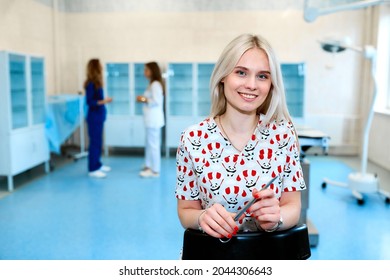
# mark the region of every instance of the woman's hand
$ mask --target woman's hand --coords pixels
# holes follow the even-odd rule
[[[97,102],[98,105],[103,105],[109,103],[110,103],[114,100],[113,99],[112,97],[107,97],[103,99],[98,101]]]
[[[221,204],[214,204],[214,205],[202,212],[198,218],[199,225],[203,230],[205,232],[211,236],[218,238],[224,238],[222,237],[230,238],[238,232],[238,228],[234,219],[235,213],[231,213],[226,210]]]
[[[147,98],[144,96],[140,95],[136,97],[136,101],[138,102],[145,103],[147,102]]]
[[[262,229],[267,230],[274,228],[279,221],[281,216],[280,212],[280,208],[279,201],[275,196],[274,190],[268,189],[261,191],[254,189],[252,192],[252,194],[257,200],[248,210],[252,217],[255,218]]]

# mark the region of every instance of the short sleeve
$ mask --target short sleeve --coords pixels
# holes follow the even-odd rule
[[[192,162],[191,157],[188,151],[187,142],[186,132],[183,132],[180,140],[180,144],[177,150],[176,159],[176,189],[175,194],[177,199],[186,200],[199,200],[199,188],[197,182],[196,174],[194,171]]]
[[[306,185],[304,179],[301,164],[300,165],[299,148],[296,134],[294,131],[293,127],[289,127],[289,131],[290,137],[288,144],[286,147],[286,160],[284,168],[284,173],[285,175],[283,185],[283,191],[287,192],[290,191],[298,191],[306,189]]]

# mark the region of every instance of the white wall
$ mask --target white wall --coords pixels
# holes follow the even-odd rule
[[[139,62],[155,60],[163,64],[174,61],[215,61],[226,44],[237,35],[245,32],[263,34],[276,49],[281,62],[307,62],[306,97],[306,124],[322,130],[331,136],[332,152],[357,154],[360,139],[356,136],[360,133],[360,108],[359,104],[360,86],[356,81],[360,79],[362,57],[352,51],[333,55],[322,51],[317,41],[327,35],[348,36],[355,44],[362,44],[364,26],[366,19],[364,11],[345,12],[321,17],[313,23],[306,23],[303,18],[303,10],[288,10],[196,12],[156,12],[68,13],[63,18],[62,27],[64,31],[61,38],[64,63],[61,72],[63,77],[61,89],[66,92],[76,92],[80,90],[84,75],[84,67],[90,57],[98,57],[105,61],[132,61]]]
[[[54,32],[53,25],[53,10],[47,6],[31,0],[0,0],[0,50],[4,50],[35,55],[44,56],[46,59],[47,88],[49,93],[52,93],[54,89],[54,61],[53,36]]]
[[[369,155],[369,159],[379,165],[389,170],[390,170],[390,127],[389,122],[390,124],[390,118],[389,114],[376,113],[374,118],[370,135],[370,143],[368,151]]]
[[[376,108],[376,112],[373,118],[370,136],[368,154],[370,160],[389,170],[390,170],[390,113],[389,108],[386,108],[386,103],[390,101],[385,98],[390,95],[390,46],[390,4],[381,6],[379,13],[380,19],[378,39],[378,57],[380,58],[377,62],[378,88],[378,94]]]
[[[327,36],[349,37],[353,44],[364,45],[372,36],[370,32],[371,14],[364,10],[358,10],[338,13],[320,17],[312,23],[304,22],[302,1],[297,0],[295,5],[262,5],[265,9],[254,6],[246,9],[240,5],[240,10],[222,9],[211,6],[204,10],[195,8],[177,9],[171,6],[181,1],[170,0],[170,8],[163,10],[156,8],[138,10],[132,6],[137,1],[121,1],[125,8],[105,13],[108,1],[98,1],[98,12],[69,10],[69,5],[73,7],[79,5],[77,1],[59,2],[61,12],[57,12],[51,8],[48,1],[18,0],[0,0],[0,23],[6,23],[0,25],[0,47],[28,52],[41,52],[47,57],[49,94],[72,93],[82,90],[82,84],[85,76],[84,69],[87,62],[91,57],[98,57],[104,62],[126,61],[141,62],[156,60],[163,65],[168,62],[195,61],[207,62],[216,60],[225,45],[235,36],[245,32],[261,34],[267,38],[276,49],[281,62],[307,62],[306,89],[306,108],[305,124],[323,130],[331,137],[331,153],[355,154],[359,151],[362,114],[365,104],[361,103],[363,91],[361,82],[363,59],[359,54],[352,52],[330,54],[322,51],[317,41]],[[68,3],[67,11],[64,11],[63,3]],[[243,5],[252,1],[243,1]]]

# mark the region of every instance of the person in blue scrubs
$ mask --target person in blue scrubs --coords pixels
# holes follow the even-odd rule
[[[84,87],[86,94],[86,102],[88,107],[87,118],[88,133],[89,139],[88,164],[89,176],[97,178],[106,178],[106,172],[108,172],[112,169],[108,166],[106,166],[101,163],[101,156],[103,141],[103,129],[106,116],[106,109],[105,104],[112,102],[112,98],[108,97],[105,98],[103,92],[103,69],[99,59],[94,58],[89,61],[87,65],[87,77],[84,83]]]

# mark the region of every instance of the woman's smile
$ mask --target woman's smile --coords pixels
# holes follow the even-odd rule
[[[241,97],[245,100],[249,101],[253,101],[258,95],[246,93],[238,92]]]
[[[241,112],[256,112],[257,108],[259,108],[267,97],[272,85],[269,62],[267,56],[264,51],[257,48],[253,48],[246,51],[241,57],[232,72],[223,79],[225,98],[226,96],[228,111],[230,107]]]

